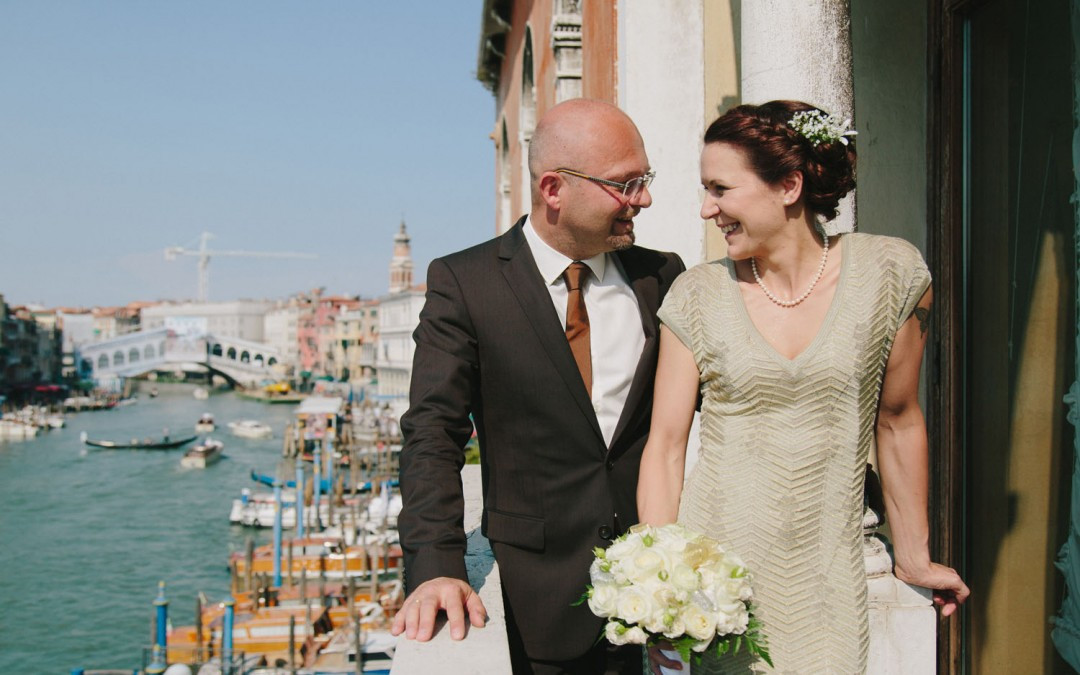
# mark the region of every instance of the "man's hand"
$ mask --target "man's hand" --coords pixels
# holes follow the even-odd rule
[[[441,609],[446,612],[450,626],[451,637],[455,640],[461,640],[465,634],[464,617],[468,613],[471,625],[478,628],[484,626],[487,618],[486,610],[481,600],[468,583],[459,579],[440,577],[425,582],[415,589],[395,616],[391,631],[396,636],[404,632],[407,639],[415,639],[422,642],[432,639],[436,616]]]
[[[682,662],[674,660],[661,652],[663,650],[674,651],[674,647],[666,641],[647,647],[647,654],[652,675],[660,675],[662,667],[677,671],[682,669]]]

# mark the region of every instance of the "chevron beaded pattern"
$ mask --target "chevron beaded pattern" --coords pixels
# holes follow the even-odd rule
[[[756,601],[776,670],[741,655],[694,664],[693,673],[864,673],[867,660],[869,636],[861,525],[865,466],[874,435],[874,425],[884,370],[895,334],[929,284],[929,274],[918,250],[901,239],[850,233],[843,240],[841,277],[830,309],[816,338],[803,353],[790,361],[776,352],[760,335],[745,310],[732,263],[727,259],[697,266],[680,277],[667,296],[659,317],[692,350],[702,377],[701,454],[683,493],[679,522],[714,537],[744,559],[753,577]]]

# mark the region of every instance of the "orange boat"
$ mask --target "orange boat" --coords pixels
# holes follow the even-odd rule
[[[323,576],[327,578],[366,577],[373,571],[378,575],[398,572],[402,565],[402,550],[399,544],[381,544],[344,546],[340,541],[329,541],[321,538],[292,539],[292,567],[289,567],[289,542],[283,544],[281,558],[281,572],[283,576],[299,577],[303,575],[309,578]],[[252,573],[268,575],[274,572],[273,545],[264,545],[254,549],[252,561]],[[234,552],[229,558],[238,578],[244,578],[248,573],[246,555],[242,552]]]
[[[263,657],[268,664],[287,663],[290,649],[290,618],[293,623],[293,652],[297,665],[312,665],[316,656],[337,632],[345,631],[352,635],[353,613],[357,614],[364,632],[386,629],[389,620],[401,604],[401,583],[396,581],[381,584],[376,592],[379,596],[379,603],[370,602],[370,589],[358,590],[353,598],[353,611],[349,606],[347,588],[342,584],[325,585],[326,601],[340,603],[329,607],[324,606],[317,587],[308,587],[306,599],[300,599],[300,587],[271,589],[269,594],[242,593],[236,594],[233,634],[233,653],[243,652],[246,658]],[[203,663],[222,652],[222,632],[225,610],[223,603],[203,607],[201,614],[201,627],[185,626],[173,629],[168,636],[168,659],[170,663]],[[279,604],[267,607],[260,604],[268,600]]]

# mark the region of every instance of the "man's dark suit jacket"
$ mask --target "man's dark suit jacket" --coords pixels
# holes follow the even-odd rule
[[[484,496],[483,532],[489,539],[499,565],[503,586],[530,659],[565,660],[581,656],[595,643],[603,624],[585,605],[571,607],[585,590],[593,550],[637,522],[636,491],[640,458],[648,434],[659,339],[656,312],[667,289],[684,267],[678,255],[634,247],[616,254],[637,299],[646,341],[625,406],[608,448],[556,311],[522,232],[523,218],[508,232],[488,242],[430,263],[426,301],[414,337],[416,343],[409,409],[400,422],[404,435],[400,474],[404,506],[399,519],[408,592],[429,579],[444,576],[468,580],[464,563],[463,499],[460,477],[464,447],[475,424],[480,445]]]

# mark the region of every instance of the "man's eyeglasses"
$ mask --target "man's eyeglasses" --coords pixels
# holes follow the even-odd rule
[[[640,195],[643,190],[649,186],[655,177],[655,171],[650,171],[642,176],[635,178],[623,183],[600,178],[565,168],[560,168],[553,171],[556,173],[563,173],[583,178],[599,184],[606,185],[620,190],[624,199],[630,200]]]

